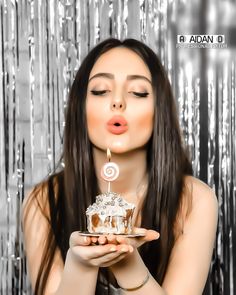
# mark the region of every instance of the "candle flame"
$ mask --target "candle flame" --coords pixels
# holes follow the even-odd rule
[[[111,153],[109,148],[107,148],[107,157],[110,162],[111,157]]]

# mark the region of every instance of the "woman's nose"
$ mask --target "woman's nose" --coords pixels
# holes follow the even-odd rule
[[[111,109],[114,110],[125,110],[126,106],[126,103],[124,99],[122,98],[115,98],[117,99],[113,99],[111,102]]]

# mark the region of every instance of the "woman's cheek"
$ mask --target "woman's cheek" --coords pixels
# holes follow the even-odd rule
[[[96,126],[100,126],[98,125],[100,120],[99,117],[96,116],[96,114],[94,114],[91,112],[89,112],[87,116],[87,121],[88,129],[89,129],[93,130]]]
[[[153,111],[150,111],[140,115],[138,121],[137,119],[137,124],[136,126],[140,133],[142,132],[145,133],[147,137],[150,137],[152,133],[153,129],[153,120],[154,116]]]
[[[97,132],[98,128],[102,125],[101,115],[98,111],[97,113],[96,110],[97,108],[93,106],[93,107],[88,104],[87,105],[86,109],[87,125],[88,133],[91,140],[94,137]]]

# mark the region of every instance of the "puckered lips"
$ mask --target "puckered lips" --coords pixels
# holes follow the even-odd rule
[[[126,121],[124,117],[119,115],[114,115],[107,123],[107,127],[108,131],[112,133],[113,134],[119,135],[125,133],[128,129],[127,121]]]

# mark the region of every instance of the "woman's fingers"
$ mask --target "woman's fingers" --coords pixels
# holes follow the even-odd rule
[[[153,230],[150,230],[142,228],[134,228],[134,233],[136,234],[140,234],[144,235],[140,237],[140,239],[147,242],[150,241],[158,239],[160,236],[160,235],[157,231]]]
[[[80,235],[80,232],[74,232],[71,234],[70,241],[70,245],[74,246],[77,245],[83,245],[98,244],[103,245],[107,243],[112,244],[117,244],[116,236],[113,234],[104,235],[96,236],[88,236]]]
[[[97,266],[101,267],[105,267],[110,266],[116,263],[126,257],[129,253],[133,252],[133,248],[131,246],[127,245],[117,245],[116,247],[116,251],[112,252],[114,253],[109,253],[104,255],[97,258],[92,259],[92,263]]]
[[[105,245],[98,245],[86,247],[82,246],[77,246],[73,247],[73,249],[74,253],[85,260],[89,260],[101,257],[108,254],[117,252],[117,251],[116,247],[112,245],[107,244]]]
[[[149,230],[142,228],[134,228],[133,230],[133,234],[137,234],[138,236],[140,233],[140,236],[130,238],[123,236],[117,236],[117,242],[120,244],[128,244],[136,248],[140,247],[141,245],[147,242],[158,239],[160,236],[161,235],[157,232],[153,230]]]
[[[137,234],[141,234],[143,235],[134,239],[131,239],[130,244],[135,247],[137,248],[144,244],[144,243],[149,242],[155,240],[157,240],[160,236],[161,235],[157,232],[153,230],[149,230],[141,228],[135,228],[134,231]]]
[[[109,234],[105,237],[107,238],[107,242],[111,244],[117,244],[117,235],[111,234]]]
[[[92,244],[98,244],[98,237],[94,236],[92,236],[90,237]]]
[[[79,249],[78,250],[83,257],[89,260],[89,259],[93,259],[102,257],[106,255],[108,255],[112,253],[117,253],[118,255],[122,253],[126,253],[134,251],[133,250],[133,248],[129,245],[119,245],[107,244],[105,245],[99,245],[87,247],[78,247]],[[73,247],[76,249],[77,247]],[[115,255],[114,255],[112,256],[117,256]]]
[[[72,247],[79,245],[83,246],[90,245],[92,242],[91,238],[87,236],[80,235],[79,232],[75,231],[76,232],[73,232],[70,236],[69,244],[71,248]]]
[[[138,236],[138,234],[142,235],[146,235],[146,234],[148,230],[144,228],[142,228],[134,227],[132,231],[133,234],[137,234]]]
[[[74,246],[71,250],[74,256],[78,259],[83,263],[87,265],[94,266],[103,266],[108,263],[110,265],[111,265],[119,260],[121,260],[124,255],[124,258],[127,254],[133,251],[132,247],[128,245],[121,245],[105,244],[107,245],[85,246]]]
[[[98,242],[101,246],[102,245],[107,243],[107,237],[104,235],[102,235],[98,237]]]
[[[100,267],[109,267],[115,264],[123,259],[127,256],[127,253],[123,253],[125,254],[121,254],[113,259],[111,259],[111,260],[100,264]]]

